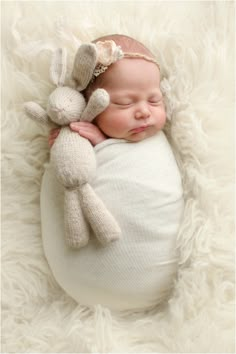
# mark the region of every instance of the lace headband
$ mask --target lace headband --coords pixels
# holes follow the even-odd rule
[[[94,71],[92,80],[90,81],[94,81],[96,77],[103,73],[107,70],[110,65],[123,58],[139,58],[155,63],[158,67],[160,69],[158,62],[155,59],[140,53],[135,53],[123,52],[123,51],[120,46],[116,45],[116,44],[113,40],[109,40],[103,42],[99,41],[95,44],[97,49],[98,55],[97,65],[96,66]]]

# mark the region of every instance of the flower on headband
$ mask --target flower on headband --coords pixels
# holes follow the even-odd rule
[[[117,46],[115,42],[113,40],[103,41],[105,42],[98,41],[96,44],[97,49],[98,53],[98,63],[101,64],[106,67],[110,65],[120,59],[124,56],[123,52],[120,46]]]
[[[92,82],[101,74],[105,72],[111,64],[125,57],[128,58],[141,58],[154,63],[159,67],[159,65],[155,59],[153,58],[140,53],[136,53],[130,52],[132,53],[123,52],[120,46],[117,46],[115,42],[112,40],[108,40],[103,42],[102,41],[98,41],[95,45],[97,50],[97,55],[98,55],[96,67],[95,67],[91,81]]]

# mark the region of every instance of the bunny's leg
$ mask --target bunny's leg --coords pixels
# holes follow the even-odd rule
[[[75,248],[79,248],[84,247],[88,243],[89,237],[89,226],[85,219],[79,202],[78,193],[77,189],[70,190],[65,188],[64,207],[64,213],[65,231],[66,241],[68,245]]]
[[[104,245],[119,239],[121,236],[121,231],[119,226],[116,221],[112,215],[108,210],[100,198],[96,194],[90,185],[87,183],[82,186],[80,190],[81,198],[81,205],[86,218],[90,224],[98,240]]]

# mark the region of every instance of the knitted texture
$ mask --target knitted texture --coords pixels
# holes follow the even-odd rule
[[[36,103],[34,102],[28,102],[24,104],[24,109],[27,115],[32,119],[36,121],[41,124],[45,125],[49,125],[50,123],[49,117],[44,109]]]
[[[105,106],[106,108],[109,104],[110,100],[109,94],[103,89],[98,89],[93,92],[93,93],[90,98],[89,103],[86,107],[81,117],[81,121],[87,121],[91,122],[94,118],[96,116],[101,113],[104,109]]]
[[[80,190],[80,196],[81,196],[80,200],[85,216],[89,221],[94,233],[99,241],[104,245],[112,241],[116,241],[120,238],[121,234],[119,226],[109,211],[105,208],[103,203],[101,199],[97,195],[94,191],[92,187],[88,184],[84,184]]]
[[[66,242],[70,247],[79,248],[86,246],[89,240],[90,232],[89,224],[85,218],[82,210],[81,205],[79,198],[79,194],[77,189],[73,189],[71,190],[66,188],[64,192],[64,222],[65,238]]]
[[[59,86],[63,86],[65,81],[66,76],[67,68],[66,68],[67,54],[66,50],[60,48],[54,52],[53,55],[52,60],[52,64],[50,68],[50,76],[51,80],[55,85]]]
[[[66,125],[70,122],[78,121],[86,107],[86,103],[84,97],[80,93],[73,89],[69,87],[57,87],[51,94],[48,100],[47,109],[47,113],[50,117],[53,122],[61,126]]]
[[[87,86],[93,75],[94,70],[97,62],[97,53],[96,48],[94,44],[90,44],[89,46],[85,44],[82,44],[76,54],[72,73],[72,77],[76,82],[77,86],[77,90],[80,91],[84,90]]]
[[[122,237],[118,242],[114,242],[104,249],[95,237],[90,237],[87,246],[76,252],[65,247],[63,227],[63,191],[60,184],[55,183],[55,178],[50,166],[46,171],[42,182],[41,197],[42,235],[46,257],[57,281],[74,299],[80,303],[92,306],[98,303],[113,309],[131,309],[146,308],[161,302],[168,297],[174,282],[177,269],[178,257],[176,250],[176,241],[183,213],[183,195],[180,174],[170,147],[163,132],[137,143],[131,143],[121,139],[109,139],[99,144],[95,148],[97,163],[97,175],[92,184],[93,189],[98,196],[102,196],[104,202],[121,227]],[[91,212],[95,212],[99,208],[94,208]]]
[[[80,248],[87,244],[89,237],[89,224],[103,245],[120,238],[121,232],[116,221],[100,199],[96,195],[88,184],[95,176],[96,166],[96,162],[93,148],[89,141],[78,134],[79,133],[72,132],[68,126],[69,123],[80,120],[86,120],[91,121],[109,105],[109,95],[105,90],[101,89],[96,90],[90,98],[86,106],[85,99],[81,93],[69,87],[63,87],[66,75],[66,51],[59,48],[54,54],[50,70],[50,76],[52,81],[57,87],[49,97],[46,111],[37,104],[33,102],[29,102],[24,105],[25,111],[29,117],[40,123],[48,124],[55,123],[62,126],[59,136],[51,149],[51,162],[58,180],[63,186],[65,190],[64,213],[64,222],[65,240],[69,246]],[[91,44],[86,44],[79,47],[75,59],[73,74],[80,84],[80,88],[85,87],[90,80],[97,60],[97,55],[95,46]]]
[[[87,139],[82,137],[77,133],[71,131],[69,127],[64,127],[55,141],[51,149],[51,161],[52,165],[55,170],[58,180],[63,184],[65,188],[77,188],[81,185],[90,182],[94,178],[96,169],[96,161],[94,151],[92,146]]]
[[[86,139],[71,131],[70,128],[63,128],[55,142],[51,150],[51,160],[52,166],[60,183],[65,187],[65,201],[64,210],[66,221],[65,225],[66,239],[69,245],[79,248],[86,245],[89,235],[88,230],[88,226],[85,226],[86,221],[90,224],[96,236],[102,244],[111,242],[120,238],[121,233],[118,224],[106,208],[101,199],[97,197],[91,187],[88,183],[94,178],[96,169],[96,160],[92,145]],[[83,214],[86,220],[83,220]]]

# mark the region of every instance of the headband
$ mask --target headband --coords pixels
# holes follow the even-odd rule
[[[107,70],[110,65],[123,58],[132,58],[136,59],[138,58],[146,60],[155,63],[158,67],[160,69],[158,62],[155,59],[140,53],[135,53],[123,52],[123,51],[120,46],[116,45],[116,43],[112,40],[108,40],[103,42],[99,41],[95,43],[98,55],[97,64],[94,70],[93,75],[92,81],[94,81],[96,77],[103,73]]]

